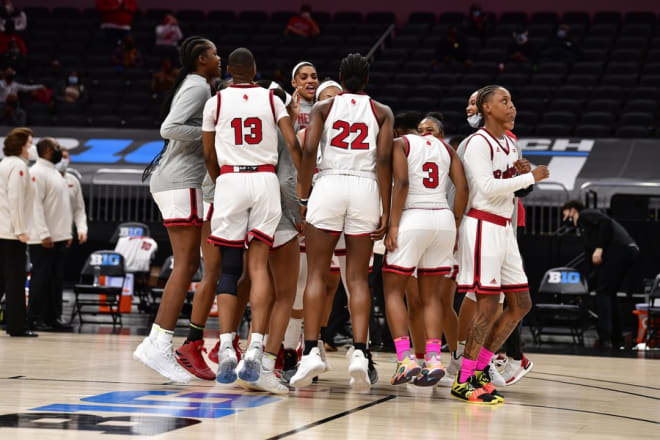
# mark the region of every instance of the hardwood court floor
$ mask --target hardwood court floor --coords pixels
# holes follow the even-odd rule
[[[572,439],[657,438],[660,431],[660,360],[605,358],[537,354],[530,356],[535,364],[533,372],[516,385],[502,390],[506,400],[504,404],[493,407],[467,405],[450,397],[448,388],[425,390],[389,386],[394,354],[375,354],[381,381],[367,394],[355,394],[347,385],[347,362],[342,352],[330,354],[332,371],[323,376],[319,384],[282,398],[246,392],[239,388],[197,380],[186,386],[167,385],[158,375],[132,359],[131,353],[142,337],[123,335],[42,334],[36,339],[0,337],[0,439],[111,439],[138,438],[177,439],[389,439],[430,438],[493,439],[532,438]],[[215,341],[207,340],[209,349]]]

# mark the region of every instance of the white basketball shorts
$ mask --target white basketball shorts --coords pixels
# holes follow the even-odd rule
[[[202,191],[198,188],[190,188],[186,189],[169,190],[153,193],[152,195],[161,213],[165,227],[176,226],[200,226],[203,222],[203,212]]]

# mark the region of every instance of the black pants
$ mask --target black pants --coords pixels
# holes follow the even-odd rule
[[[32,265],[28,311],[28,319],[31,323],[40,322],[51,324],[60,318],[62,307],[63,276],[65,268],[67,248],[66,241],[58,241],[53,248],[45,248],[40,245],[30,245],[29,248]]]
[[[522,360],[521,336],[521,332],[522,322],[520,322],[509,336],[505,342],[504,347],[506,351],[507,356],[512,358],[515,360]]]
[[[25,331],[26,327],[25,289],[26,277],[26,245],[18,240],[10,240],[0,239],[0,295],[4,292],[6,301],[5,320],[7,333],[12,334],[19,334]]]
[[[631,246],[608,247],[603,253],[603,263],[595,268],[596,311],[598,315],[598,328],[599,339],[603,342],[611,341],[615,345],[622,343],[622,329],[620,312],[617,297],[617,293],[622,287],[629,273],[634,266],[639,255],[639,248]]]

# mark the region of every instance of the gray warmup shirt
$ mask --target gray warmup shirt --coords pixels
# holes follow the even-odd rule
[[[297,182],[297,172],[290,153],[286,145],[286,142],[281,132],[278,129],[278,155],[277,176],[280,184],[282,216],[276,230],[279,231],[296,231],[296,226],[301,220],[297,198],[296,186]]]
[[[214,203],[215,183],[211,179],[207,171],[204,177],[202,184],[202,196],[203,202],[210,203]]]
[[[202,142],[202,115],[204,106],[207,100],[211,98],[210,88],[205,78],[196,74],[188,74],[175,95],[168,115],[162,124],[160,130],[160,136],[170,141],[151,177],[150,188],[152,193],[172,190],[194,188],[200,189],[206,172]]]

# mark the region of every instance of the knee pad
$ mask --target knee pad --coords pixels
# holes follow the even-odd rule
[[[221,246],[222,262],[222,270],[216,289],[216,294],[227,294],[237,296],[237,286],[243,270],[243,254],[244,250],[240,248]]]

